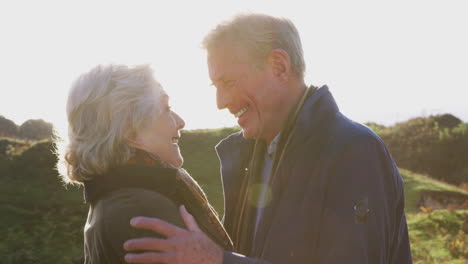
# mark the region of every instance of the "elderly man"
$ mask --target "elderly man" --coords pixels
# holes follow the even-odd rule
[[[403,183],[395,164],[381,139],[366,127],[348,119],[339,110],[328,88],[307,86],[304,81],[305,66],[300,38],[296,28],[290,20],[257,14],[238,16],[217,26],[203,41],[207,50],[209,75],[216,89],[218,109],[227,108],[238,120],[243,132],[234,134],[220,142],[216,148],[220,160],[225,199],[224,226],[234,241],[236,252],[225,251],[210,240],[198,228],[196,223],[185,210],[180,209],[188,230],[176,227],[157,219],[140,217],[132,219],[132,225],[138,228],[147,228],[164,235],[167,239],[145,238],[127,241],[124,246],[128,250],[151,250],[151,252],[127,254],[126,261],[133,263],[282,263],[412,263],[404,207]]]

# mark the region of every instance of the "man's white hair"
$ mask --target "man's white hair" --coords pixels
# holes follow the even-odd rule
[[[104,66],[100,65],[81,75],[73,84],[70,90],[66,109],[68,121],[68,144],[62,152],[58,151],[59,160],[58,169],[64,163],[66,170],[59,170],[63,179],[66,183],[80,183],[91,178],[89,176],[103,174],[112,167],[126,163],[133,153],[132,148],[126,144],[125,138],[137,132],[148,119],[153,118],[161,113],[160,104],[160,99],[163,92],[161,85],[153,78],[153,73],[149,65],[140,65],[132,67],[121,65],[110,65]]]
[[[257,66],[263,66],[270,51],[274,49],[281,49],[287,52],[290,58],[292,71],[299,77],[303,78],[306,69],[301,41],[298,31],[292,22],[288,19],[284,18],[280,18],[262,14],[247,13],[237,15],[231,19],[221,23],[208,34],[204,39],[202,43],[203,47],[209,52],[214,49],[221,48],[228,43],[237,45],[241,48],[246,50],[248,55]]]

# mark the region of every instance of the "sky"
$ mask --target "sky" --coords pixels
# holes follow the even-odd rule
[[[0,1],[0,114],[20,124],[29,119],[43,119],[53,123],[60,132],[66,128],[65,106],[70,85],[82,73],[99,64],[151,64],[156,77],[170,96],[172,108],[185,119],[186,129],[213,128],[236,126],[236,120],[227,110],[217,111],[215,100],[215,90],[208,77],[205,52],[200,44],[204,36],[220,22],[240,12],[257,12],[290,18],[300,31],[307,66],[306,83],[318,86],[327,85],[337,101],[341,111],[350,118],[360,122],[374,122],[389,125],[415,117],[446,113],[451,113],[468,123],[468,2],[464,0],[434,1],[430,0],[356,1],[252,1],[155,1],[83,1]]]

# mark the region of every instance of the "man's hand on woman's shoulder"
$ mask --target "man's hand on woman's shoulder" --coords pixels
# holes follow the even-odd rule
[[[158,233],[164,235],[167,239],[149,238],[141,238],[128,240],[124,244],[124,249],[128,251],[148,251],[141,253],[126,253],[125,260],[129,263],[165,263],[176,264],[180,263],[187,264],[221,264],[223,261],[223,256],[224,250],[210,239],[199,227],[194,217],[187,212],[183,205],[179,209],[183,220],[188,229],[184,229],[156,218],[142,217],[135,217],[129,222],[135,228],[151,230]]]

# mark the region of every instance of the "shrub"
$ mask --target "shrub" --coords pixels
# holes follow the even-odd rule
[[[381,137],[388,147],[398,166],[413,171],[430,175],[435,178],[454,184],[461,184],[468,181],[468,123],[463,123],[457,118],[448,114],[433,116],[426,118],[415,118],[405,122],[388,127],[378,126],[374,124],[369,125]]]

